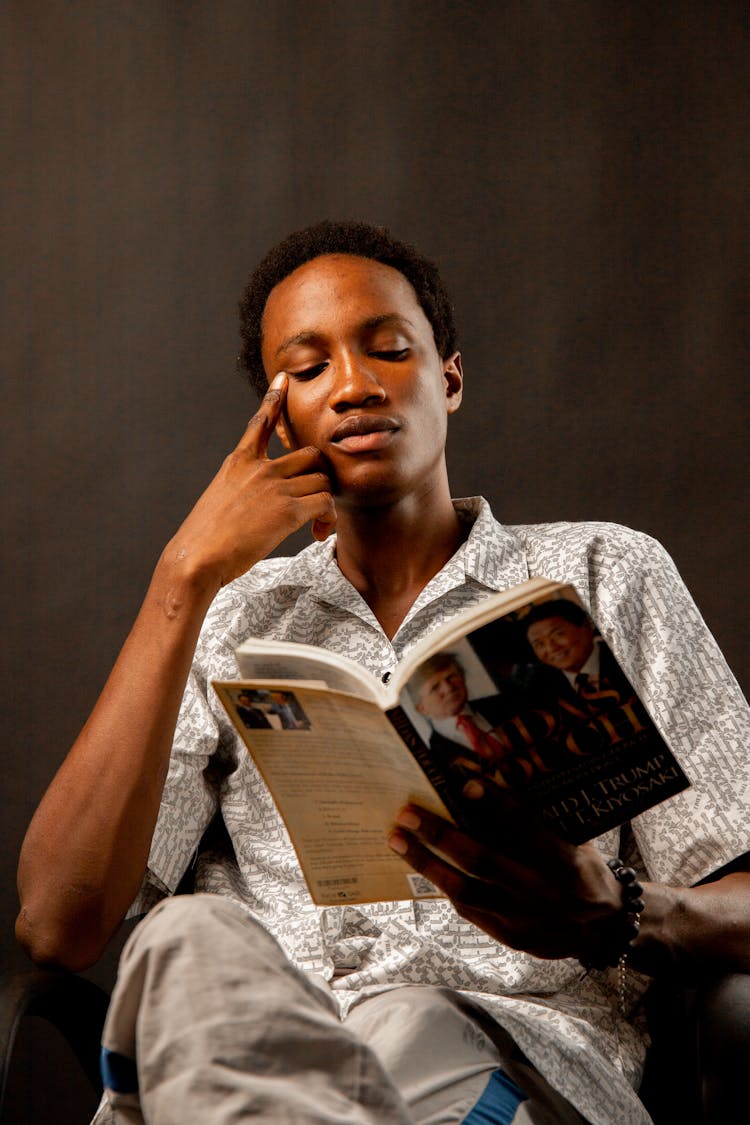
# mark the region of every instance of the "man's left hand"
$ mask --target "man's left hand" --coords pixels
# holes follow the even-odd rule
[[[402,809],[396,818],[397,826],[389,836],[390,847],[449,896],[459,915],[507,946],[547,959],[574,957],[587,961],[606,944],[622,913],[622,892],[603,855],[593,844],[573,845],[558,837],[541,818],[510,793],[488,782],[472,780],[465,787],[466,823],[477,824],[476,834],[470,835],[440,817],[412,804]]]

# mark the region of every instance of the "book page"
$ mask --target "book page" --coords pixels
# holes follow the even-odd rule
[[[368,671],[347,658],[317,647],[298,643],[251,639],[239,646],[236,653],[240,673],[245,680],[282,680],[323,681],[332,690],[355,694],[367,699],[378,700],[383,694],[380,682]]]
[[[279,807],[314,901],[319,905],[429,897],[439,897],[440,893],[388,848],[386,841],[398,809],[410,800],[447,817],[443,803],[378,706],[344,694],[301,687],[283,691],[252,682],[235,683],[214,683],[215,687]]]

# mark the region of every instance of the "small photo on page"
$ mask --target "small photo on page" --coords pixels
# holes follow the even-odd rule
[[[286,690],[264,689],[231,689],[230,695],[238,717],[247,729],[310,730],[312,725],[294,692]]]

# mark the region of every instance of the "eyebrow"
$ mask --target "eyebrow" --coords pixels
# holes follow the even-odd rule
[[[384,325],[406,325],[413,329],[413,324],[408,318],[396,313],[385,313],[367,319],[357,326],[359,331],[366,333],[371,332]],[[293,346],[309,345],[321,342],[324,338],[323,334],[313,331],[303,331],[284,340],[275,353],[277,358],[283,351]]]

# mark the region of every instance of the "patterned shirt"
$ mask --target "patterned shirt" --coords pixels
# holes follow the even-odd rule
[[[634,1125],[650,1120],[635,1094],[644,1055],[644,1024],[637,1005],[647,978],[628,974],[629,1019],[618,1014],[616,971],[584,973],[576,960],[545,961],[506,948],[458,916],[447,900],[389,902],[321,908],[312,904],[290,841],[273,801],[210,686],[210,680],[238,677],[234,648],[251,636],[303,642],[346,654],[381,678],[419,641],[464,608],[531,576],[540,575],[574,585],[690,780],[691,788],[634,819],[627,829],[596,841],[606,855],[624,854],[651,880],[689,886],[750,849],[750,712],[738,686],[668,556],[654,539],[615,524],[591,523],[501,527],[484,500],[456,501],[458,514],[473,525],[467,540],[420,594],[391,641],[365,602],[336,566],[334,538],[310,546],[295,557],[267,559],[219,593],[206,619],[185,693],[144,885],[132,911],[140,913],[177,887],[216,811],[220,809],[232,844],[202,850],[196,861],[196,888],[236,898],[268,927],[297,966],[328,979],[343,1017],[361,997],[379,988],[418,983],[450,987],[468,994],[506,1028],[534,1065],[595,1125]]]

